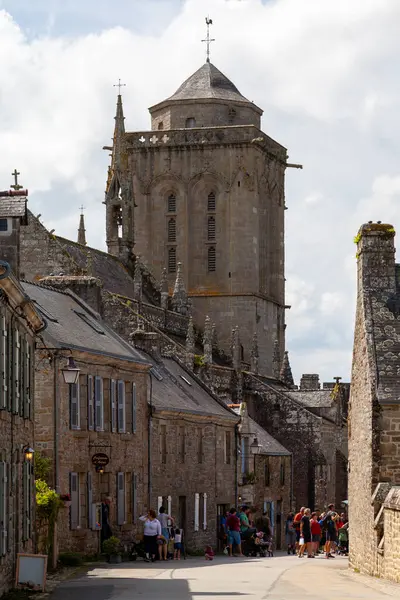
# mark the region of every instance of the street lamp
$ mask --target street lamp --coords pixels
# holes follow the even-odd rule
[[[259,443],[257,437],[255,437],[254,440],[250,446],[250,448],[252,455],[256,456],[256,455],[260,454],[262,447]]]
[[[67,365],[62,369],[61,369],[65,383],[68,384],[75,384],[78,382],[80,370],[76,365],[72,357],[69,357]]]
[[[34,449],[29,446],[26,446],[23,450],[23,451],[25,458],[28,462],[32,462],[33,458],[35,452]]]

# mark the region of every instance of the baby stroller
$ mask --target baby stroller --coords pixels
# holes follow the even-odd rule
[[[262,531],[258,533],[254,533],[249,536],[242,538],[242,551],[245,556],[254,557],[266,557],[270,553],[269,547],[270,543],[264,540]]]
[[[146,558],[146,554],[143,540],[133,542],[130,550],[130,560],[135,561],[136,561],[138,557],[145,559]]]
[[[348,529],[345,524],[340,530],[339,528],[338,537],[338,542],[337,553],[340,555],[347,556],[348,554]]]

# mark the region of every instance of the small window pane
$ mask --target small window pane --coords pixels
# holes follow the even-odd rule
[[[215,272],[216,270],[216,251],[215,247],[210,247],[208,250],[208,271],[211,272]]]
[[[186,119],[185,128],[194,128],[196,126],[196,122],[195,118],[191,117]]]
[[[168,242],[175,242],[176,240],[176,220],[174,219],[170,219],[168,222]]]
[[[214,193],[212,191],[208,196],[208,211],[215,211],[216,209],[216,198]]]
[[[176,196],[173,194],[171,194],[168,198],[168,203],[167,208],[168,212],[176,212]]]
[[[6,219],[0,219],[0,231],[4,232],[7,231],[8,231],[8,220]]]
[[[176,248],[170,248],[168,252],[168,272],[171,273],[175,273],[176,271]]]
[[[209,217],[208,222],[208,240],[215,240],[216,234],[216,225],[215,218],[213,217]]]

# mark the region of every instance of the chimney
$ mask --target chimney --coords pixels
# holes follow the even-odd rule
[[[320,385],[319,376],[318,374],[303,374],[300,381],[300,391],[307,391],[318,390],[320,389]]]
[[[396,276],[395,253],[394,241],[395,233],[393,226],[389,224],[375,223],[370,222],[362,225],[355,239],[357,246],[358,272],[358,291],[383,291],[395,293],[396,289]]]
[[[100,279],[90,276],[79,276],[65,275],[61,273],[56,276],[52,275],[44,277],[40,281],[40,283],[62,291],[68,289],[70,290],[85,302],[96,312],[103,316],[103,306],[101,292],[102,284]]]

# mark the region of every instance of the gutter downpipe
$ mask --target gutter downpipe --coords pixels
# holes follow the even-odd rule
[[[291,466],[291,475],[290,494],[290,509],[291,511],[294,510],[293,501],[293,477],[294,473],[293,458],[293,453],[290,454]]]
[[[59,467],[59,396],[60,394],[58,378],[58,366],[59,358],[56,352],[54,355],[54,480],[56,492],[60,494],[59,475],[60,470]]]
[[[148,510],[151,506],[152,482],[151,470],[152,464],[152,456],[151,452],[152,444],[152,414],[153,408],[152,403],[152,399],[153,383],[151,374],[149,372],[149,380],[150,384],[149,387],[150,392],[149,397],[149,408],[148,431]]]
[[[238,495],[239,497],[238,490],[238,438],[239,440],[238,429],[239,425],[237,423],[235,426],[235,506],[237,509],[238,505]]]

